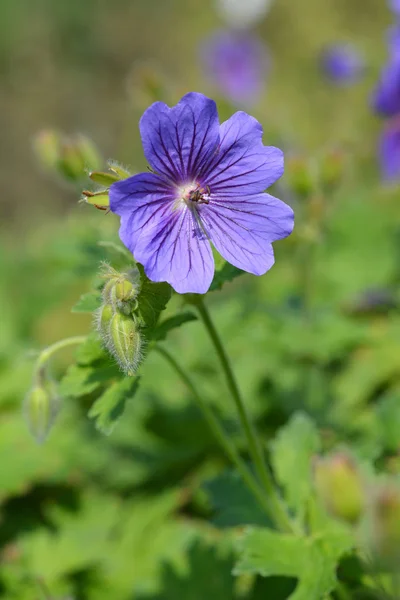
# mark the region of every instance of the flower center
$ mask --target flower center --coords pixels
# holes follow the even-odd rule
[[[178,188],[178,192],[177,196],[176,207],[183,202],[189,207],[189,208],[199,204],[209,204],[211,192],[209,186],[202,187],[196,182],[192,182]]]

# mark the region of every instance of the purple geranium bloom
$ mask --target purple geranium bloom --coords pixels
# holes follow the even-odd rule
[[[263,191],[283,175],[283,154],[278,148],[263,146],[261,125],[254,118],[243,112],[238,112],[220,126],[215,102],[198,93],[188,93],[173,109],[159,101],[148,108],[140,120],[140,129],[145,155],[154,173],[142,173],[113,184],[110,189],[110,209],[121,216],[120,238],[139,263],[143,264],[147,276],[154,281],[167,281],[179,293],[205,293],[209,289],[214,273],[214,262],[210,241],[225,259],[237,267],[257,275],[263,274],[273,265],[274,259],[271,242],[288,236],[293,228],[293,212],[289,206]]]
[[[363,58],[359,52],[353,47],[347,44],[338,44],[327,47],[322,54],[322,67],[327,77],[337,84],[349,84],[359,79],[365,70],[365,63]]]
[[[210,79],[229,100],[240,105],[250,105],[255,103],[260,95],[267,72],[269,64],[267,51],[262,42],[253,35],[242,32],[221,31],[216,33],[201,46],[201,54],[205,72]]]
[[[400,118],[398,117],[388,121],[387,125],[384,129],[380,140],[379,149],[379,158],[382,176],[383,180],[388,183],[400,181]]]
[[[400,112],[400,56],[394,56],[383,69],[381,75],[380,79],[372,97],[372,104],[375,111],[382,116],[389,117],[393,116]]]

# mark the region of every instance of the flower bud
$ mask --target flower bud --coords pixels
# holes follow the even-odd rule
[[[104,302],[112,304],[115,310],[119,311],[126,315],[130,315],[137,307],[137,303],[136,299],[140,290],[140,279],[136,270],[132,270],[126,273],[120,273],[107,266],[103,271],[103,277],[107,279],[102,292]]]
[[[57,392],[57,387],[55,383],[47,378],[47,381],[42,373],[38,380],[26,396],[24,404],[24,410],[25,416],[30,432],[38,444],[42,444],[46,439],[58,413],[60,401]]]
[[[390,568],[397,568],[400,560],[400,487],[394,483],[388,483],[381,486],[375,492],[371,501],[369,519],[367,519],[367,540],[375,559],[378,563]]]
[[[91,140],[85,136],[78,134],[70,136],[64,136],[52,130],[44,130],[37,135],[34,141],[34,146],[35,152],[41,163],[46,169],[57,173],[67,180],[72,182],[79,181],[85,178],[87,170],[96,170],[100,168],[102,160],[95,146]]]
[[[328,191],[332,190],[340,184],[344,176],[346,165],[346,154],[339,149],[331,148],[322,156],[320,166],[320,177],[322,186]]]
[[[315,191],[315,173],[313,172],[312,165],[308,159],[300,155],[291,155],[286,161],[286,166],[285,177],[291,189],[298,195],[302,197],[307,197]]]
[[[128,375],[134,375],[139,365],[142,356],[141,352],[142,348],[142,337],[134,319],[130,316],[117,312],[112,317],[110,328],[110,344],[109,348],[116,359],[121,369]]]
[[[97,329],[105,346],[109,348],[110,340],[110,327],[112,318],[114,314],[114,307],[110,304],[104,304],[97,310],[95,314],[95,318]]]
[[[101,165],[101,159],[96,148],[91,140],[80,134],[79,134],[63,140],[59,162],[59,169],[66,178],[76,182],[86,177],[87,170],[98,169]]]
[[[61,135],[54,130],[42,130],[34,137],[33,143],[34,151],[39,161],[44,168],[49,170],[56,169],[59,159],[61,147]]]
[[[356,465],[352,459],[344,453],[339,453],[326,458],[317,458],[314,467],[314,479],[317,492],[328,511],[333,515],[352,524],[356,523],[359,519],[362,513],[364,506],[364,492],[362,480]]]

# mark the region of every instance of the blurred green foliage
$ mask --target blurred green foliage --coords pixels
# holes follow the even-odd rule
[[[201,600],[208,598],[259,600],[285,600],[295,589],[296,599],[326,598],[336,583],[336,565],[340,561],[339,576],[357,599],[379,598],[370,575],[361,568],[352,554],[348,531],[313,504],[312,456],[350,446],[368,481],[377,482],[388,471],[396,481],[400,470],[400,325],[399,302],[400,217],[397,190],[381,189],[373,162],[377,127],[368,110],[368,95],[385,55],[384,30],[390,18],[383,4],[372,0],[309,0],[305,3],[277,0],[268,18],[256,27],[271,49],[274,63],[267,90],[255,112],[272,138],[316,155],[333,142],[348,145],[351,166],[342,185],[324,201],[324,227],[315,237],[304,199],[296,203],[297,227],[295,235],[276,245],[277,265],[265,278],[240,277],[227,266],[208,301],[227,346],[244,396],[259,429],[284,495],[299,524],[309,517],[325,534],[305,548],[303,539],[289,540],[265,528],[269,523],[222,454],[185,387],[159,356],[150,353],[142,369],[140,389],[125,389],[116,366],[92,339],[76,351],[66,350],[53,361],[54,376],[61,381],[62,411],[45,446],[36,446],[29,436],[20,407],[29,388],[35,351],[61,337],[88,332],[97,298],[88,296],[102,260],[119,268],[122,258],[112,250],[118,225],[117,218],[76,203],[80,192],[47,178],[35,165],[30,141],[41,128],[54,127],[64,131],[84,131],[97,142],[105,157],[111,155],[139,169],[145,167],[136,122],[150,99],[137,64],[151,59],[150,72],[162,80],[150,90],[174,102],[188,89],[212,93],[209,84],[201,79],[196,46],[219,25],[211,1],[156,0],[107,2],[90,0],[50,1],[2,0],[0,7],[0,111],[8,117],[2,130],[0,277],[1,334],[0,339],[0,595],[11,600],[102,600]],[[245,443],[213,352],[199,322],[182,312],[181,300],[174,296],[164,316],[165,325],[156,330],[188,368],[238,448],[245,456]],[[320,78],[317,54],[325,42],[353,39],[366,53],[369,69],[365,80],[354,88],[337,90]],[[116,379],[117,395],[107,392],[107,382]],[[221,100],[221,113],[232,110]],[[320,565],[309,574],[310,564]]]

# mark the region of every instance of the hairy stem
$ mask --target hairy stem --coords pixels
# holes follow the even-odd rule
[[[210,407],[204,400],[197,390],[192,380],[183,368],[167,350],[159,345],[155,345],[153,349],[163,356],[176,372],[191,392],[215,437],[226,453],[228,457],[236,467],[247,487],[257,500],[262,508],[271,516],[269,504],[262,490],[249,469],[243,461]]]
[[[253,425],[244,405],[229,359],[227,355],[220,337],[215,327],[207,309],[201,297],[195,304],[199,312],[200,316],[213,344],[220,361],[228,387],[236,406],[240,420],[246,436],[250,453],[256,470],[261,483],[266,491],[269,505],[269,512],[278,528],[284,531],[292,531],[292,526],[290,520],[282,504],[267,466],[263,452]]]
[[[37,360],[36,365],[36,372],[38,373],[42,369],[46,362],[50,359],[53,354],[62,349],[69,346],[74,345],[78,345],[82,343],[86,340],[87,336],[76,336],[67,338],[54,343],[43,350],[40,354]]]

